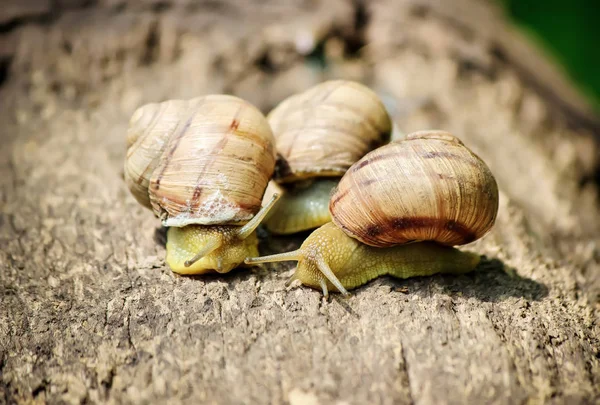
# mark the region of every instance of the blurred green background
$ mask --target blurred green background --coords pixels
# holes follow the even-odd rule
[[[588,97],[596,109],[600,113],[600,0],[499,0],[504,6],[508,15],[524,32],[545,49],[547,53],[561,64],[573,80]]]

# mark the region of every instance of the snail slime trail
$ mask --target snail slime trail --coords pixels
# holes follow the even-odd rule
[[[406,139],[388,144],[369,153],[349,168],[332,194],[329,207],[333,222],[324,225],[312,233],[298,250],[264,257],[246,258],[245,263],[252,264],[282,261],[298,261],[297,269],[292,278],[300,280],[305,285],[322,290],[325,296],[331,289],[348,295],[348,290],[359,286],[381,275],[389,275],[400,278],[446,273],[460,274],[472,271],[480,261],[480,255],[459,250],[451,246],[469,243],[484,236],[494,225],[498,208],[498,191],[495,179],[487,165],[457,138],[444,131],[422,131],[408,135]],[[387,176],[391,171],[396,175]]]
[[[261,210],[261,199],[275,168],[275,140],[267,120],[258,109],[242,99],[227,95],[209,95],[189,100],[173,100],[141,106],[132,116],[127,135],[127,152],[124,170],[126,183],[136,200],[154,212],[169,229],[167,233],[167,262],[173,271],[184,274],[201,274],[214,271],[227,272],[241,264],[246,256],[258,254],[258,242],[254,231],[278,199],[274,194]]]
[[[392,128],[392,123],[383,103],[373,91],[360,83],[344,80],[333,80],[324,82],[286,99],[268,114],[267,118],[273,130],[277,151],[279,155],[274,176],[263,199],[265,204],[273,192],[282,193],[282,198],[266,220],[265,225],[270,232],[276,234],[290,234],[316,228],[331,220],[328,207],[331,192],[347,169],[369,151],[389,141]],[[320,153],[314,153],[317,146]]]

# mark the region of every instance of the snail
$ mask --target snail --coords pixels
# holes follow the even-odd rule
[[[274,137],[266,119],[260,111],[244,100],[229,95],[210,95],[189,100],[173,100],[145,105],[137,109],[130,120],[127,138],[128,147],[124,169],[124,177],[131,192],[137,201],[154,212],[169,229],[167,233],[166,262],[174,272],[184,274],[200,274],[213,271],[225,273],[242,264],[247,255],[258,255],[258,241],[254,231],[277,200],[279,195],[273,195],[268,203],[261,208],[261,202],[266,186],[274,171],[275,161]]]
[[[279,154],[275,172],[275,180],[269,184],[263,202],[267,202],[275,191],[283,196],[264,222],[266,229],[277,234],[289,234],[318,227],[331,220],[328,211],[329,196],[341,177],[351,165],[371,150],[387,142],[390,137],[392,123],[384,105],[377,95],[367,87],[357,82],[342,80],[335,80],[321,83],[303,92],[287,98],[268,114],[267,118],[275,136],[276,148]]]
[[[498,188],[493,175],[487,165],[458,139],[449,133],[441,131],[420,131],[408,135],[405,140],[392,142],[369,153],[350,167],[333,192],[329,204],[332,221],[314,231],[296,251],[261,257],[249,257],[244,261],[248,264],[287,261],[299,261],[293,278],[308,286],[322,290],[325,297],[331,289],[348,295],[348,290],[359,286],[381,275],[389,275],[401,278],[430,275],[437,273],[463,273],[471,271],[478,265],[480,258],[477,254],[456,249],[451,246],[467,244],[485,235],[494,224],[498,209]]]

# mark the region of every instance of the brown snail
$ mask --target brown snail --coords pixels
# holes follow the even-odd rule
[[[249,103],[236,97],[224,95],[210,95],[189,100],[173,100],[142,106],[133,115],[130,121],[127,137],[128,150],[124,168],[125,180],[138,202],[151,209],[164,225],[170,227],[167,233],[167,263],[175,273],[198,274],[212,271],[227,272],[241,264],[247,255],[258,255],[258,242],[254,231],[279,196],[275,195],[262,209],[261,202],[266,186],[274,171],[275,159],[274,139],[268,123],[262,113]]]
[[[444,131],[422,131],[408,135],[406,140],[393,142],[369,153],[351,167],[342,178],[331,197],[329,208],[333,220],[313,232],[298,250],[269,256],[245,259],[248,264],[296,260],[298,265],[293,277],[308,286],[321,289],[326,296],[331,289],[343,293],[381,275],[390,275],[401,278],[439,273],[462,273],[474,270],[481,258],[473,253],[460,251],[450,246],[469,243],[481,237],[489,231],[495,222],[498,208],[498,188],[492,173],[483,161],[466,147],[459,139]]]
[[[315,228],[331,220],[328,211],[329,196],[341,177],[351,165],[371,150],[387,142],[390,136],[392,124],[384,105],[377,95],[364,85],[352,81],[336,80],[321,83],[299,94],[288,97],[266,116],[273,130],[279,156],[275,172],[275,180],[270,183],[263,201],[267,201],[275,191],[283,196],[265,220],[265,227],[276,234],[288,234]]]

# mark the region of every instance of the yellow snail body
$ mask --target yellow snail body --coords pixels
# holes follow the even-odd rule
[[[331,220],[328,211],[329,196],[340,178],[351,165],[371,150],[387,142],[390,136],[392,124],[383,104],[376,94],[364,85],[352,81],[336,80],[321,83],[299,94],[290,97],[279,104],[267,117],[274,134],[279,155],[275,172],[275,180],[271,182],[265,194],[263,202],[268,201],[275,189],[282,194],[282,198],[265,222],[267,229],[276,234],[289,234],[318,227]]]
[[[452,135],[441,131],[423,131],[408,135],[406,140],[394,142],[370,152],[352,166],[343,177],[331,197],[329,208],[333,221],[314,231],[296,251],[262,257],[245,259],[247,264],[294,260],[298,261],[298,267],[293,277],[309,287],[321,288],[325,296],[331,290],[347,294],[347,290],[357,287],[378,276],[386,274],[401,278],[431,275],[437,273],[465,273],[473,270],[479,262],[479,255],[456,249],[450,246],[469,243],[481,237],[490,230],[495,221],[498,208],[498,191],[496,181],[484,162]]]
[[[213,271],[227,272],[241,264],[246,256],[256,254],[258,244],[254,231],[279,196],[273,195],[268,203],[261,209],[261,201],[267,184],[274,170],[275,160],[274,138],[265,117],[253,106],[237,97],[222,95],[211,95],[190,100],[174,100],[142,106],[132,115],[127,138],[128,148],[124,171],[126,183],[137,200],[156,214],[169,229],[167,233],[167,263],[175,273],[200,274]]]
[[[272,233],[282,235],[295,233],[316,228],[330,221],[329,207],[329,198],[332,191],[339,182],[339,178],[327,178],[294,182],[293,186],[284,188],[273,181],[269,182],[263,201],[268,201],[275,193],[281,196],[275,208],[270,211],[264,222],[266,228]]]
[[[259,258],[250,258],[245,261],[249,264],[294,260],[298,261],[298,266],[290,281],[300,280],[303,285],[322,290],[326,297],[330,290],[348,294],[348,290],[358,287],[379,276],[390,275],[399,278],[407,278],[415,276],[426,276],[438,273],[450,273],[459,274],[472,271],[480,261],[480,256],[469,252],[463,252],[454,248],[429,242],[415,243],[384,248],[378,248],[366,245],[348,236],[330,221],[316,230],[309,236],[298,250]]]
[[[242,227],[238,226],[216,225],[209,226],[197,225],[190,225],[183,227],[172,227],[167,231],[166,262],[174,272],[181,274],[202,274],[214,271],[221,273],[226,273],[244,263],[244,259],[250,255],[258,255],[258,241],[255,231],[266,213],[277,201],[278,196],[276,194],[271,200],[252,220]]]

